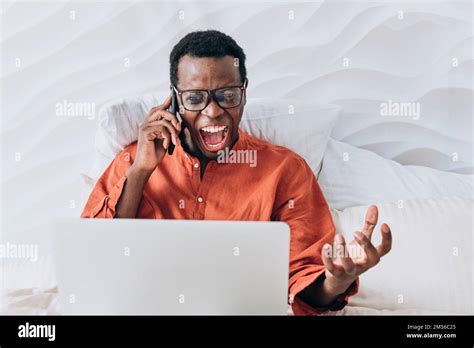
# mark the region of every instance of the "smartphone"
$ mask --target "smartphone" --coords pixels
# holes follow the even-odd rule
[[[177,116],[177,117],[179,121],[179,118],[177,114],[177,108],[178,108],[176,92],[175,92],[174,88],[171,88],[171,92],[172,102],[170,108],[167,110],[171,113]],[[168,148],[168,154],[171,155],[173,154],[175,147],[175,146],[171,141]]]

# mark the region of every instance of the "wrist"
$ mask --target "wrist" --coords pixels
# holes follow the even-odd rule
[[[135,178],[146,183],[153,172],[155,170],[152,170],[144,168],[137,166],[133,163],[132,165],[127,171],[125,175],[128,178],[126,179]]]
[[[330,293],[336,296],[342,294],[347,291],[347,290],[353,283],[357,278],[358,277],[352,277],[350,278],[341,280],[336,278],[325,278],[323,283],[323,287]]]

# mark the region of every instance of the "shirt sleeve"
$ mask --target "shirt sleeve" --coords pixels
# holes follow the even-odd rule
[[[358,279],[328,307],[320,308],[315,308],[304,302],[297,295],[319,277],[324,275],[325,269],[321,255],[321,250],[324,244],[333,242],[335,235],[335,228],[328,205],[316,180],[310,168],[302,158],[298,156],[287,164],[278,188],[273,211],[273,220],[286,222],[290,227],[291,232],[290,243],[289,302],[295,315],[316,315],[329,310],[340,310],[348,303],[348,298],[358,292]]]
[[[128,148],[126,148],[117,155],[99,179],[93,189],[89,197],[81,216],[83,218],[113,218],[115,215],[115,209],[118,201],[121,195],[127,178],[126,178],[125,174],[132,163],[131,154]]]

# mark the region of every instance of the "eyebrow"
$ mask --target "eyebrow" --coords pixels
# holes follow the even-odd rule
[[[243,84],[240,80],[238,83],[232,82],[233,83],[228,83],[219,87],[215,88],[200,88],[196,87],[182,88],[177,88],[181,91],[194,90],[203,90],[207,91],[210,90],[214,90],[229,87],[240,86]]]

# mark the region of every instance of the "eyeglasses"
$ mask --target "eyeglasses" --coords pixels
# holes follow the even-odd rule
[[[180,91],[174,86],[172,86],[180,97],[184,109],[195,112],[204,110],[210,102],[211,98],[223,109],[227,109],[236,107],[240,105],[243,98],[243,93],[247,84],[246,80],[241,86],[232,86],[211,90],[188,90]]]

